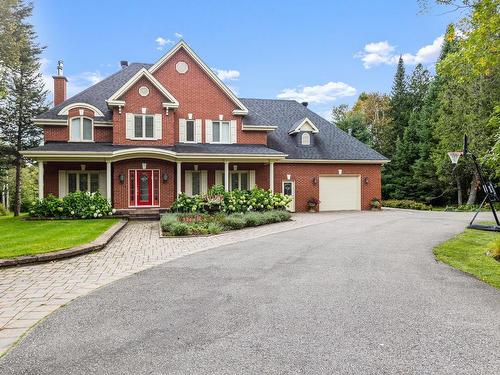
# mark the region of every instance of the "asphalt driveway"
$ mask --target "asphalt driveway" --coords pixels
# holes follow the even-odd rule
[[[498,322],[500,307],[500,291],[434,260],[431,247],[463,229],[469,215],[402,211],[352,214],[331,222],[267,236],[194,254],[128,277],[76,300],[50,316],[27,335],[20,344],[0,360],[0,374],[357,374],[497,374],[500,367],[500,330]]]

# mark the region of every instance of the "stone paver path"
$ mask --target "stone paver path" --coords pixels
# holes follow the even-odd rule
[[[339,219],[348,215],[359,215],[360,213],[346,213],[295,214],[293,221],[230,232],[208,237],[172,238],[159,238],[158,222],[130,222],[103,251],[55,262],[12,268],[0,269],[0,355],[9,349],[27,330],[41,319],[63,305],[75,298],[86,294],[104,285],[159,264],[200,251],[270,234]]]

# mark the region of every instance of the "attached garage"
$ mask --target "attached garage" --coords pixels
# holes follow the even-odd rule
[[[361,210],[361,193],[360,189],[361,185],[359,175],[354,176],[340,175],[330,176],[319,176],[319,189],[320,211],[354,210]]]

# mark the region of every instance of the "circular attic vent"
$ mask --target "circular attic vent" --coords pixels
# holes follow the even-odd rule
[[[188,65],[187,63],[183,61],[180,61],[176,63],[176,69],[178,73],[183,74],[187,72],[188,70]]]
[[[141,86],[139,89],[139,94],[144,97],[148,95],[150,91],[148,87],[144,86]]]

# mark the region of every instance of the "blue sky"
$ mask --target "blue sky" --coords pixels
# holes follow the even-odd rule
[[[80,0],[74,1],[36,0],[33,21],[41,43],[48,47],[43,55],[43,71],[48,86],[52,87],[50,76],[54,74],[57,60],[64,59],[69,95],[78,92],[119,69],[119,60],[153,63],[165,53],[181,36],[197,53],[241,97],[274,98],[286,98],[309,101],[312,109],[325,116],[332,106],[343,103],[353,104],[361,91],[389,92],[391,85],[397,57],[403,53],[409,69],[418,61],[432,69],[446,25],[457,18],[459,14],[442,14],[447,8],[434,7],[426,14],[420,14],[417,0],[383,1],[271,1],[150,1]]]

